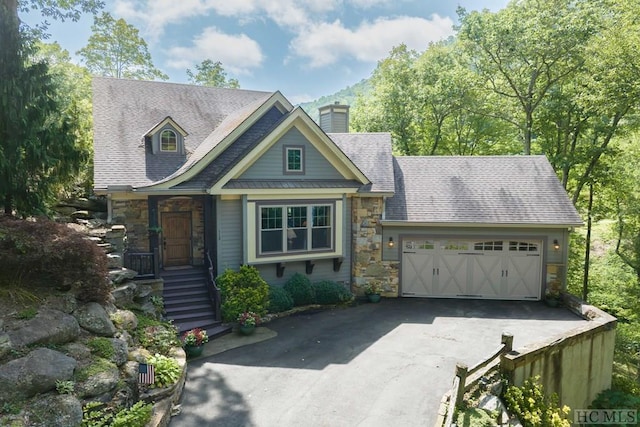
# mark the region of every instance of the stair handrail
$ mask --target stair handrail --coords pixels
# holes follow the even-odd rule
[[[215,281],[214,269],[209,250],[205,248],[205,264],[207,268],[207,280],[209,295],[214,307],[215,317],[216,321],[221,321],[221,293]]]

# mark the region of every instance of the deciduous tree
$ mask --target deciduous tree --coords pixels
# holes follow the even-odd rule
[[[225,71],[220,61],[213,62],[212,60],[207,59],[196,65],[195,64],[196,74],[191,69],[187,69],[186,73],[190,82],[197,85],[214,87],[235,88],[240,88],[238,80],[231,78],[228,79]]]
[[[99,16],[95,16],[91,35],[86,46],[76,53],[82,57],[87,68],[94,74],[119,78],[126,78],[144,80],[152,80],[156,79],[167,80],[168,76],[154,66],[147,44],[144,39],[139,36],[139,30],[122,19],[115,20],[108,12],[104,12]]]

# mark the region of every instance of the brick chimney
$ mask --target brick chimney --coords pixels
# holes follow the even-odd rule
[[[336,103],[325,106],[319,108],[319,123],[322,130],[327,133],[349,133],[349,105],[340,105],[339,101],[334,102]]]

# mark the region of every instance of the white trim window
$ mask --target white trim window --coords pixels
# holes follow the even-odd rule
[[[160,139],[160,150],[164,152],[177,152],[178,148],[178,139],[176,133],[172,130],[166,129],[161,132]]]
[[[285,165],[285,173],[292,174],[304,174],[304,148],[301,146],[285,146],[285,157],[284,161]]]
[[[335,231],[334,224],[335,206],[331,204],[297,204],[293,205],[259,205],[258,228],[258,256],[269,256],[277,254],[315,252],[325,252],[334,250]]]

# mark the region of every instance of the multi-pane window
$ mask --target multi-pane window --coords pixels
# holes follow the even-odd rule
[[[486,241],[482,242],[475,242],[474,245],[474,250],[481,251],[502,251],[503,249],[503,241]]]
[[[538,244],[529,242],[517,241],[509,241],[509,251],[516,252],[538,252]]]
[[[173,152],[177,151],[177,136],[175,132],[171,130],[167,129],[161,132],[160,139],[161,144],[160,145],[161,151],[168,151]]]
[[[292,205],[290,206],[264,206],[260,208],[260,216],[259,220],[260,228],[260,254],[291,253],[329,250],[333,248],[333,205]]]
[[[303,155],[303,151],[302,147],[285,147],[285,172],[294,173],[302,173],[304,170],[303,164],[304,162]]]

